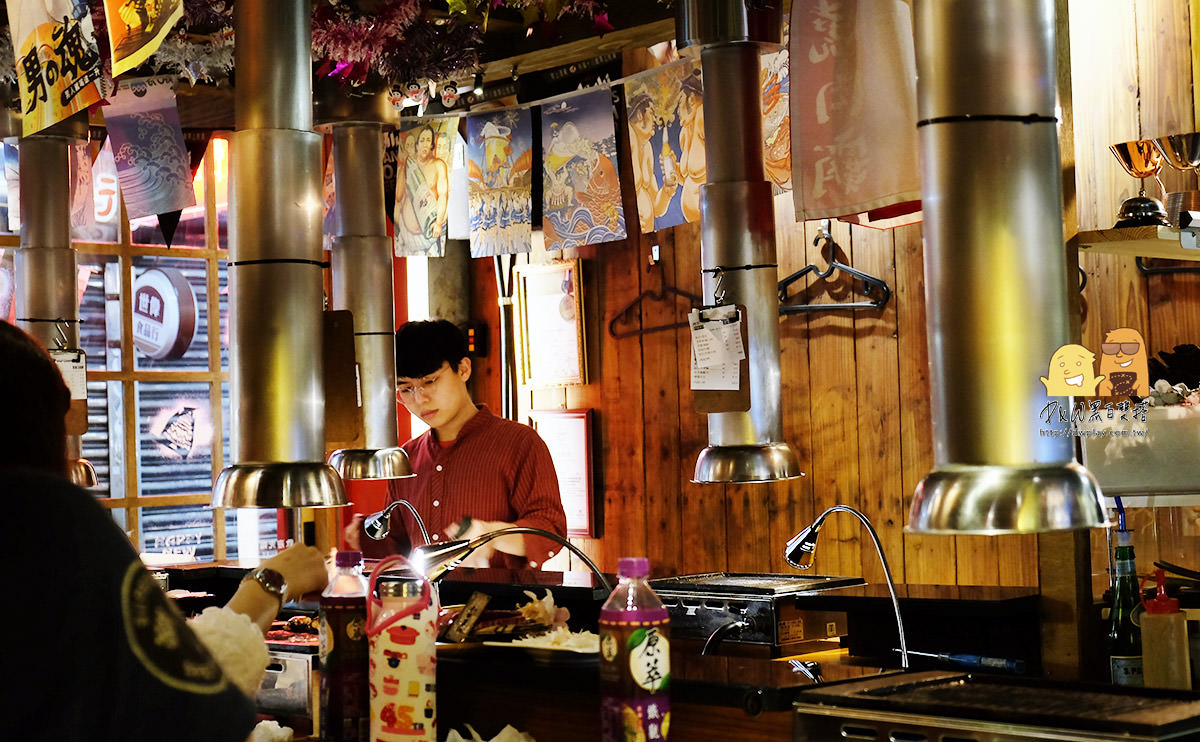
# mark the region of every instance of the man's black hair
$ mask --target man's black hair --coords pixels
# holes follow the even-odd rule
[[[406,322],[395,333],[396,377],[417,378],[434,373],[446,362],[453,368],[457,368],[461,360],[468,355],[466,337],[459,328],[447,320],[437,319]]]

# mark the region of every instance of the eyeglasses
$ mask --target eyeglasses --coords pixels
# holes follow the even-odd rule
[[[1141,344],[1137,342],[1123,342],[1121,343],[1101,343],[1101,349],[1103,354],[1114,355],[1121,353],[1128,355],[1132,355],[1138,352]]]
[[[415,383],[404,383],[397,386],[397,397],[403,402],[413,399],[418,392],[423,393],[427,398],[431,393],[442,376],[449,370],[449,366],[444,366],[443,368],[434,373],[417,380]]]

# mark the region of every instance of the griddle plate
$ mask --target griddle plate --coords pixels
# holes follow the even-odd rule
[[[862,577],[846,577],[836,576],[714,572],[651,580],[650,584],[656,592],[672,594],[684,593],[713,594],[736,596],[772,596],[796,594],[866,584]]]
[[[926,714],[935,719],[970,719],[1009,722],[1031,726],[1152,734],[1200,729],[1200,694],[1141,688],[1123,688],[1110,685],[1056,682],[1022,678],[928,671],[897,674],[818,687],[802,692],[797,699],[801,705],[809,703],[915,714]]]

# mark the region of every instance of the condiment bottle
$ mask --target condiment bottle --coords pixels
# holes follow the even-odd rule
[[[319,605],[320,660],[320,739],[324,742],[366,742],[369,738],[368,660],[368,646],[366,630],[366,606],[367,582],[362,571],[362,557],[359,551],[340,551],[335,556],[336,572],[323,592]]]
[[[601,738],[603,742],[624,742],[632,739],[651,741],[668,739],[670,712],[668,689],[670,670],[670,653],[667,610],[648,583],[649,563],[645,557],[619,559],[618,573],[619,583],[602,607],[599,620],[600,648],[599,669],[602,701]]]
[[[437,742],[436,711],[436,648],[438,605],[437,594],[427,579],[411,571],[383,573],[391,564],[404,562],[403,557],[392,557],[380,563],[372,575],[367,627],[370,649],[370,742]]]
[[[1134,612],[1140,601],[1140,596],[1135,567],[1135,556],[1129,530],[1117,530],[1118,543],[1115,553],[1115,566],[1113,596],[1107,642],[1111,680],[1116,685],[1143,686],[1143,665],[1141,643],[1141,631],[1133,616]]]
[[[1155,572],[1157,593],[1155,597],[1145,602],[1145,612],[1141,619],[1141,635],[1145,687],[1191,690],[1191,672],[1186,620],[1185,614],[1179,609],[1179,599],[1168,597],[1165,587],[1165,571],[1159,567]]]

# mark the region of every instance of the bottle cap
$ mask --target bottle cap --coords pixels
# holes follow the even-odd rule
[[[1116,531],[1117,535],[1117,542],[1118,546],[1126,546],[1131,545],[1131,538],[1132,530],[1124,529],[1119,529]]]
[[[1172,598],[1167,595],[1165,585],[1165,571],[1161,568],[1157,568],[1154,572],[1157,586],[1157,593],[1155,597],[1149,600],[1145,601],[1145,608],[1148,613],[1155,614],[1166,614],[1179,612],[1179,600],[1176,598]]]
[[[635,578],[644,577],[649,574],[649,560],[645,557],[621,557],[618,563],[618,576],[622,577]]]
[[[360,551],[347,550],[345,551],[338,551],[335,556],[335,566],[340,568],[343,567],[353,567],[362,564],[362,555]]]

